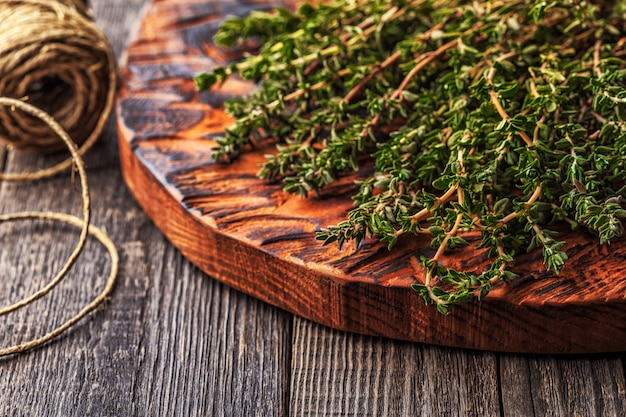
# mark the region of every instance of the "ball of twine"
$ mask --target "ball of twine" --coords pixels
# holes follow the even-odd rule
[[[115,94],[116,76],[115,58],[106,37],[94,22],[84,0],[2,0],[0,4],[0,96],[23,100],[50,114],[81,148],[81,154],[94,143],[104,128],[112,109]],[[65,145],[47,125],[26,112],[3,108],[0,112],[0,140],[18,149],[48,153],[65,149]],[[48,176],[68,167],[72,161],[66,161],[43,175]]]

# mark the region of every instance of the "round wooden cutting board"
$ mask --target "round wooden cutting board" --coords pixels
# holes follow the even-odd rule
[[[315,230],[341,221],[352,206],[355,177],[348,177],[329,188],[317,199],[302,199],[282,193],[281,185],[258,180],[255,174],[269,149],[259,149],[228,165],[215,164],[210,156],[215,139],[232,120],[220,109],[224,99],[251,89],[245,82],[229,81],[220,90],[197,93],[192,76],[232,60],[237,52],[216,49],[211,40],[224,16],[269,7],[266,1],[153,0],[148,8],[137,36],[128,47],[121,70],[123,81],[117,104],[121,166],[130,191],[159,229],[190,260],[209,275],[243,292],[300,316],[337,329],[385,337],[457,347],[514,352],[559,353],[626,351],[626,241],[600,246],[592,236],[561,236],[570,242],[567,251],[570,261],[558,277],[546,271],[539,252],[526,255],[514,265],[521,278],[513,283],[499,285],[485,300],[453,308],[446,317],[427,305],[409,286],[424,275],[413,269],[411,259],[433,253],[428,239],[411,238],[398,244],[391,253],[384,245],[366,240],[358,249],[348,244],[340,251],[335,245],[323,246],[315,238]],[[484,253],[468,250],[455,253],[448,265],[478,270],[486,263]]]

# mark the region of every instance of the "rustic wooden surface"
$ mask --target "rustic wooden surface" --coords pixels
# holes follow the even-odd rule
[[[510,285],[499,285],[484,301],[454,308],[451,315],[445,317],[423,303],[409,285],[424,278],[422,270],[415,270],[411,261],[432,254],[428,238],[401,240],[390,253],[385,245],[367,239],[357,251],[349,243],[341,250],[335,245],[322,246],[314,237],[314,231],[344,219],[352,204],[355,177],[347,177],[323,190],[320,198],[303,199],[283,193],[280,185],[256,179],[258,168],[272,148],[262,148],[246,154],[230,165],[214,163],[209,156],[215,144],[213,137],[231,122],[220,106],[223,98],[247,92],[252,85],[230,79],[221,89],[197,93],[192,75],[226,62],[235,54],[211,45],[211,37],[226,14],[245,14],[250,8],[269,7],[270,1],[157,0],[151,3],[141,23],[137,38],[129,45],[122,75],[124,81],[119,95],[118,118],[122,172],[133,196],[176,248],[203,271],[237,289],[297,315],[340,330],[455,347],[530,353],[588,353],[626,350],[626,241],[602,246],[592,237],[568,232],[568,264],[558,276],[546,270],[540,251],[524,255],[512,267],[522,278]],[[476,251],[473,245],[445,257],[446,266],[480,271],[488,267],[484,251]]]
[[[291,315],[224,286],[187,262],[164,238],[131,197],[120,174],[115,127],[111,124],[99,143],[86,157],[94,202],[94,224],[107,228],[122,254],[122,269],[111,301],[64,336],[33,352],[0,360],[0,416],[391,416],[626,416],[625,354],[571,356],[500,354],[437,347],[340,332]],[[71,250],[76,238],[74,231],[55,224],[23,223],[0,226],[0,303],[5,304],[36,288]],[[85,303],[100,288],[108,271],[108,257],[92,240],[72,275],[60,289],[27,311],[0,319],[0,342],[5,345],[33,335],[61,321]],[[14,210],[43,208],[80,213],[79,193],[66,176],[33,184],[0,184],[0,209],[4,214]],[[93,0],[97,19],[112,41],[119,56],[145,0]],[[0,150],[0,170],[28,169],[49,163],[51,159]]]

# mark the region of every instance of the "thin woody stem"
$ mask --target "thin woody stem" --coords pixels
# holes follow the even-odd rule
[[[348,104],[368,82],[376,75],[399,59],[402,56],[401,51],[398,50],[391,55],[384,61],[370,72],[355,86],[351,90],[345,97],[344,100]],[[443,26],[443,22],[435,25],[421,35],[418,40],[425,40],[429,38],[433,31],[440,30]]]
[[[506,216],[498,222],[497,228],[503,225],[516,218],[522,214],[530,208],[532,204],[540,198],[542,194],[542,189],[541,185],[538,185],[531,196],[526,202],[523,209],[513,212]]]
[[[597,77],[600,78],[602,77],[602,72],[600,68],[600,54],[602,45],[602,41],[598,39],[595,43],[594,45],[593,62],[593,68],[595,72]]]
[[[427,65],[439,57],[445,52],[458,44],[456,39],[445,44],[433,52],[421,55],[417,61],[418,62],[405,77],[396,90],[389,96],[389,100],[394,100],[401,96],[402,92],[405,91],[411,80]],[[378,113],[367,126],[362,129],[361,136],[366,137],[368,134],[368,128],[377,125],[381,117],[381,113]]]
[[[360,91],[372,78],[382,70],[386,68],[393,63],[399,59],[401,55],[401,51],[396,51],[378,66],[368,73],[358,84],[354,86],[348,94],[344,98],[345,103],[349,103]]]
[[[442,196],[438,198],[430,209],[426,208],[423,209],[411,217],[411,223],[414,224],[418,222],[425,216],[432,212],[435,209],[449,201],[459,187],[459,182],[457,182],[445,192]]]
[[[490,86],[490,101],[495,107],[498,113],[502,119],[509,121],[511,118],[503,107],[497,92],[496,93],[495,88],[493,82],[493,78],[496,72],[495,67],[492,66],[490,69],[488,74],[485,79]],[[532,146],[533,143],[530,137],[523,131],[519,131],[518,134],[523,140],[527,146]]]
[[[431,259],[433,261],[433,266],[426,272],[425,285],[428,291],[429,297],[438,304],[448,304],[443,300],[434,294],[432,288],[432,279],[439,261],[443,255],[450,239],[457,235],[465,214],[461,212],[457,214],[454,224],[451,229],[447,232],[436,253]],[[458,205],[464,205],[464,193],[462,189],[458,187],[458,181],[457,183],[456,192]],[[464,173],[465,169],[463,165],[463,156],[464,152],[462,149],[458,151],[457,159],[461,165],[461,170],[460,174]]]

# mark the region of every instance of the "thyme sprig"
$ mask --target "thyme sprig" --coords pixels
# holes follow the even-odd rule
[[[402,235],[430,233],[435,255],[414,259],[415,291],[445,314],[450,306],[486,296],[497,282],[518,278],[512,267],[517,254],[540,249],[547,268],[558,274],[567,261],[566,246],[556,231],[559,221],[596,235],[603,244],[622,235],[626,186],[626,46],[624,2],[557,1],[384,0],[353,0],[301,5],[295,13],[282,9],[227,20],[214,39],[221,45],[236,46],[255,38],[262,45],[255,55],[196,77],[198,89],[207,89],[233,75],[258,82],[260,87],[248,96],[229,100],[224,107],[236,120],[219,140],[213,158],[227,162],[262,142],[276,142],[276,150],[260,169],[259,177],[284,183],[284,191],[305,197],[318,194],[347,172],[362,171],[354,206],[344,221],[317,232],[317,238],[327,244],[378,238],[392,249]],[[476,250],[485,250],[491,262],[482,272],[458,271],[446,266],[445,255],[468,243],[468,235],[480,235]]]

